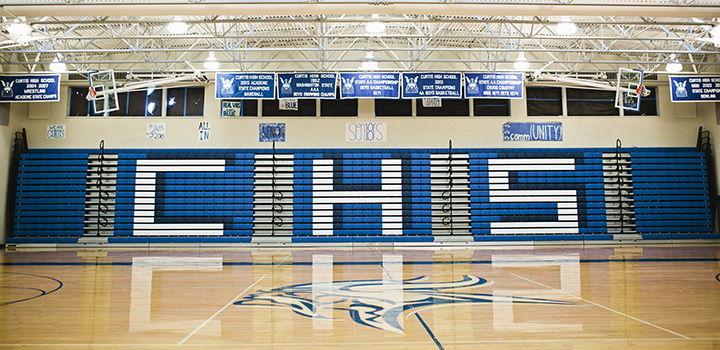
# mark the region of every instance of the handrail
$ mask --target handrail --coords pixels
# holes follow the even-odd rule
[[[718,198],[718,193],[716,179],[716,175],[714,159],[712,152],[712,147],[709,130],[703,130],[701,125],[698,130],[698,134],[696,144],[696,149],[701,152],[705,153],[706,168],[708,175],[708,186],[710,197],[710,206],[713,229],[714,233],[718,231],[717,213],[716,214],[717,209],[716,202]]]
[[[105,228],[108,224],[108,219],[102,214],[106,214],[108,210],[107,204],[104,203],[105,200],[109,199],[109,194],[103,190],[103,180],[105,157],[105,153],[104,140],[101,140],[99,147],[101,152],[98,155],[99,166],[97,168],[98,179],[97,179],[96,183],[98,187],[98,205],[96,223],[96,236],[101,236],[101,227]]]
[[[450,230],[450,235],[453,235],[454,228],[453,207],[453,186],[452,147],[452,140],[449,140],[448,155],[448,177],[449,175],[448,185],[449,189],[443,192],[442,196],[443,200],[449,200],[449,203],[443,204],[443,212],[447,213],[449,214],[443,217],[442,222],[444,226],[449,226]]]
[[[623,189],[624,180],[621,174],[622,165],[620,164],[622,143],[621,139],[616,139],[616,152],[615,156],[617,176],[618,198],[619,207],[620,229],[620,234],[625,232],[624,226],[623,205],[622,187]]]

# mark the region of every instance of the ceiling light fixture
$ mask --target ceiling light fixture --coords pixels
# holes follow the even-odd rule
[[[362,62],[362,67],[360,67],[364,70],[377,70],[378,68],[378,62],[374,60],[374,56],[372,52],[368,51],[366,55],[365,61]]]
[[[49,65],[49,69],[54,72],[64,72],[68,69],[65,63],[61,61],[57,56]]]
[[[180,16],[175,16],[171,22],[169,23],[167,28],[169,32],[173,33],[174,34],[183,34],[187,32],[188,27],[186,23],[184,22]]]
[[[211,51],[208,56],[204,63],[204,68],[205,68],[209,70],[214,70],[218,69],[220,65],[213,51]]]
[[[33,28],[26,23],[23,19],[16,18],[11,24],[7,26],[7,30],[10,35],[16,42],[21,43],[27,43],[31,39],[31,35]]]
[[[379,15],[377,14],[373,14],[372,17],[373,21],[371,22],[367,22],[365,26],[366,31],[369,33],[375,34],[382,33],[385,31],[385,27],[384,23],[379,21]]]
[[[557,28],[557,33],[560,35],[570,35],[575,33],[577,29],[577,26],[570,20],[569,16],[563,16],[560,23],[558,23]]]
[[[528,69],[530,65],[523,52],[519,52],[518,57],[516,60],[514,64],[514,68],[517,70],[523,71],[528,70]]]
[[[682,64],[678,61],[676,57],[677,57],[675,53],[670,56],[670,60],[666,65],[666,71],[669,72],[674,73],[679,72],[683,70],[683,68]]]
[[[720,46],[720,24],[716,25],[715,25],[710,32],[709,32],[712,39],[713,44],[716,46]]]

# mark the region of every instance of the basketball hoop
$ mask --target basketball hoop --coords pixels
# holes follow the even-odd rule
[[[651,93],[651,91],[650,90],[646,88],[644,84],[640,84],[637,89],[637,93],[643,97],[648,97]]]
[[[89,102],[90,101],[94,99],[95,99],[97,93],[94,87],[91,86],[87,89],[89,89],[89,91],[87,95],[86,94],[86,98]]]

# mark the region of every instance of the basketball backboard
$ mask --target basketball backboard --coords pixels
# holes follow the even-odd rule
[[[93,101],[94,114],[99,114],[119,110],[118,98],[113,70],[108,70],[104,71],[92,72],[88,74],[90,86],[90,93],[88,99]]]
[[[615,107],[617,108],[634,111],[639,111],[641,96],[645,90],[643,84],[643,71],[620,68],[618,72],[617,81],[615,103]]]

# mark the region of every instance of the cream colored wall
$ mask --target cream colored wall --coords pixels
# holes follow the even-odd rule
[[[63,87],[60,103],[13,104],[10,127],[0,127],[0,140],[3,154],[9,154],[10,134],[24,127],[27,129],[30,148],[97,148],[101,139],[108,148],[270,148],[271,144],[258,142],[258,123],[286,122],[286,142],[277,144],[277,148],[445,148],[452,139],[454,148],[500,148],[575,147],[614,147],[616,138],[621,138],[624,147],[695,146],[698,126],[712,130],[713,136],[720,133],[720,129],[715,122],[715,104],[704,103],[692,104],[674,104],[669,101],[669,89],[667,84],[658,86],[659,117],[526,117],[525,100],[512,100],[510,117],[469,117],[460,118],[394,117],[374,118],[373,100],[359,100],[359,117],[274,118],[264,117],[236,118],[220,118],[220,102],[214,99],[214,85],[206,86],[205,118],[66,118],[68,104],[67,97],[69,89]],[[544,122],[558,121],[563,123],[564,142],[503,142],[502,137],[502,125],[506,122]],[[350,122],[385,122],[387,126],[387,141],[380,143],[350,143],[345,141],[345,125]],[[144,135],[148,121],[166,123],[167,132],[165,140],[150,140]],[[46,139],[47,125],[61,124],[66,126],[66,138],[62,140]],[[211,139],[207,142],[198,141],[198,125],[199,121],[209,121],[211,128]],[[0,172],[7,173],[9,155],[0,160]],[[720,149],[719,137],[713,137],[716,151]],[[6,185],[0,189],[4,201],[6,197]],[[4,227],[5,218],[0,216]]]
[[[0,244],[4,244],[7,235],[6,228],[7,222],[5,206],[7,202],[8,178],[10,171],[9,167],[12,155],[13,138],[15,130],[15,127],[18,123],[11,118],[8,126],[0,125],[0,207],[3,207],[0,211]]]
[[[127,118],[67,118],[67,89],[63,89],[60,103],[31,104],[27,117],[19,119],[20,127],[27,127],[31,148],[96,148],[101,140],[105,140],[105,148],[267,148],[272,146],[258,141],[258,123],[282,122],[286,124],[286,142],[276,145],[281,148],[427,148],[446,147],[450,139],[455,147],[493,147],[521,148],[536,147],[614,147],[616,138],[622,139],[624,146],[650,147],[655,146],[694,146],[698,126],[714,124],[714,108],[696,108],[696,115],[690,116],[677,115],[675,105],[669,102],[667,85],[659,86],[659,117],[526,117],[525,100],[512,100],[510,117],[464,117],[460,118],[396,117],[374,118],[373,100],[359,100],[359,117],[283,117],[220,118],[220,102],[214,99],[214,85],[206,87],[205,118]],[[563,123],[564,142],[503,142],[502,137],[502,125],[506,122],[542,122],[559,121]],[[345,141],[345,125],[350,122],[385,122],[387,126],[387,141],[378,143],[353,143]],[[150,140],[144,135],[148,121],[166,123],[167,134],[165,140]],[[66,126],[66,138],[62,140],[45,138],[47,125],[62,124]],[[209,121],[211,128],[211,139],[207,142],[198,141],[197,130],[199,121]]]

